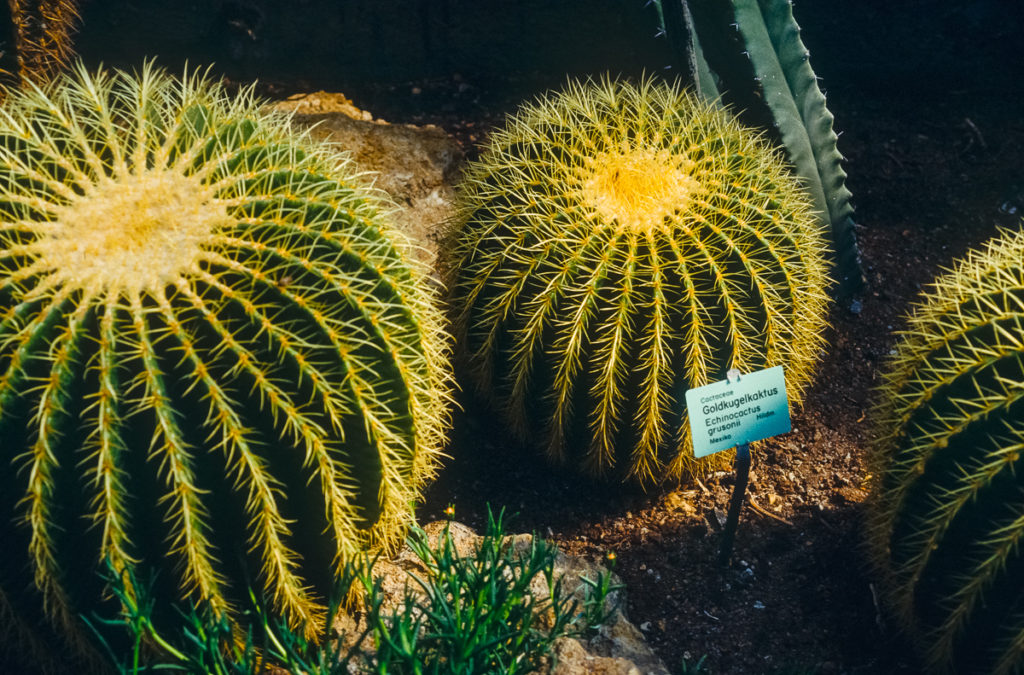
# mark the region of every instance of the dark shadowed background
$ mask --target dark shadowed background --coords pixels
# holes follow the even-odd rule
[[[655,12],[641,0],[212,0],[85,0],[78,49],[87,61],[129,67],[148,54],[168,65],[216,63],[216,70],[236,79],[258,78],[308,88],[342,88],[357,93],[362,85],[404,82],[460,74],[465,80],[496,83],[532,76],[559,82],[568,74],[657,71],[672,63],[666,42],[655,38]],[[988,86],[1021,92],[1024,69],[1021,0],[802,0],[794,10],[817,70],[831,87],[839,83],[903,91]]]

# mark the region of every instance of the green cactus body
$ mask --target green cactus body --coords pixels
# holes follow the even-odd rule
[[[826,273],[825,244],[806,197],[774,151],[722,111],[675,87],[648,80],[635,85],[623,81],[577,84],[522,108],[492,139],[463,182],[453,288],[460,313],[457,332],[481,392],[491,392],[521,436],[540,443],[553,461],[581,463],[591,475],[618,474],[645,485],[685,476],[696,469],[685,411],[685,390],[724,378],[729,367],[745,371],[783,364],[792,400],[799,400],[823,341]]]
[[[448,345],[425,271],[414,265],[388,222],[386,204],[342,154],[292,131],[286,117],[261,115],[249,91],[232,98],[197,74],[175,79],[147,66],[139,75],[78,72],[45,88],[12,94],[0,112],[0,528],[7,564],[0,564],[0,629],[29,641],[34,630],[23,608],[41,605],[57,630],[72,637],[102,590],[94,587],[103,561],[142,580],[155,568],[171,593],[230,615],[248,584],[261,585],[275,610],[311,635],[321,628],[325,594],[338,567],[364,550],[394,546],[413,517],[412,504],[435,469],[442,446],[449,394]]]
[[[919,643],[932,670],[991,674],[1024,672],[1024,556],[1019,545],[1024,535],[1024,344],[1024,232],[997,238],[936,281],[935,286],[913,313],[879,393],[875,410],[874,491],[869,533],[875,559],[881,570],[887,602]]]

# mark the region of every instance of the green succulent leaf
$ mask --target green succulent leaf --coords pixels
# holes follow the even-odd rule
[[[831,232],[830,241],[836,254],[835,273],[839,294],[849,294],[858,290],[863,282],[851,203],[833,121],[796,23],[791,0],[654,0],[663,27],[684,65],[685,77],[703,98],[732,106],[744,122],[763,129],[770,138],[785,148],[787,159],[813,199],[814,209]]]

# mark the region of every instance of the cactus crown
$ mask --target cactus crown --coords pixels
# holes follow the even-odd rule
[[[75,196],[56,208],[50,225],[25,251],[34,255],[37,263],[59,285],[134,296],[144,292],[153,293],[172,283],[199,261],[212,236],[230,221],[225,204],[200,179],[160,168],[129,174],[94,185],[89,193]],[[96,222],[106,223],[104,228],[89,227]]]
[[[319,594],[342,563],[369,548],[394,546],[413,517],[412,505],[435,470],[447,422],[447,344],[427,278],[388,224],[386,203],[353,168],[347,156],[291,130],[287,117],[260,114],[250,90],[232,98],[197,73],[175,79],[147,65],[138,75],[78,72],[46,86],[12,94],[0,112],[0,439],[0,519],[20,523],[4,539],[28,553],[29,583],[0,569],[0,617],[17,616],[15,599],[25,587],[36,589],[50,617],[71,634],[90,598],[83,588],[105,558],[119,571],[173,563],[163,578],[228,615],[235,606],[229,588],[258,576],[276,610],[314,635],[325,608]]]
[[[875,431],[872,475],[877,476],[869,524],[869,538],[889,604],[919,642],[932,668],[962,672],[1014,673],[1024,665],[1024,618],[1020,611],[1024,599],[1019,572],[1024,569],[1019,543],[1024,534],[1024,355],[1024,232],[1000,236],[937,279],[933,288],[915,308],[877,397],[873,413]]]
[[[783,364],[796,401],[820,348],[825,304],[825,246],[808,201],[775,152],[723,112],[676,87],[645,79],[637,84],[607,79],[575,84],[524,107],[492,136],[480,160],[469,168],[462,186],[453,289],[460,312],[457,331],[481,390],[494,393],[517,431],[542,441],[551,459],[562,462],[574,453],[592,474],[619,473],[645,484],[681,476],[695,469],[685,412],[684,390],[720,379],[731,366],[745,371]]]

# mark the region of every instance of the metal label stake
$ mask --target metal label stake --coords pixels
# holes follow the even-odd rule
[[[749,451],[749,443],[743,443],[736,447],[735,470],[736,475],[734,489],[731,499],[726,521],[722,535],[718,561],[719,566],[726,566],[731,556],[736,531],[738,527],[738,522],[749,480],[749,472],[751,464],[751,457]]]
[[[750,443],[790,431],[791,427],[783,367],[776,367],[741,375],[737,369],[729,369],[726,380],[686,391],[686,402],[695,457],[699,458],[730,448],[736,447],[735,471],[736,480],[722,537],[718,561],[723,566],[729,562],[748,483],[751,463]]]

